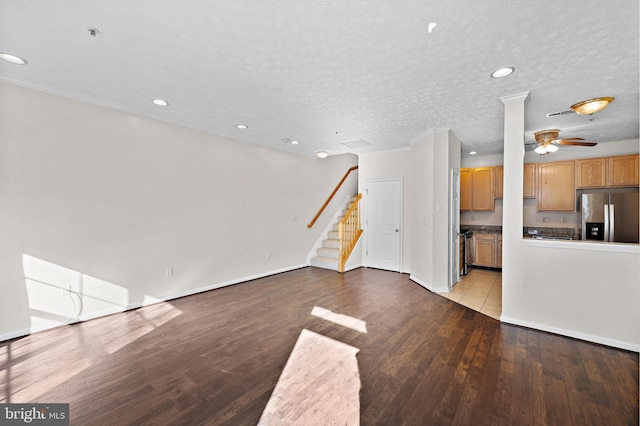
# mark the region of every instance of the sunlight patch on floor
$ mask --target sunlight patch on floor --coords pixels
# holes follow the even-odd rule
[[[366,322],[364,321],[347,315],[335,313],[330,310],[316,306],[312,309],[311,314],[315,316],[335,323],[352,329],[358,331],[362,333],[367,333]]]
[[[263,425],[329,425],[333,424],[350,425],[358,425],[360,413],[359,391],[361,386],[356,355],[360,349],[305,329],[301,333],[296,343],[258,424]]]

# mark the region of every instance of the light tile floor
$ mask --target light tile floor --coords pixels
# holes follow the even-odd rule
[[[497,271],[480,269],[473,269],[466,275],[461,277],[461,281],[455,284],[451,292],[443,293],[438,293],[442,296],[493,318],[499,319],[501,312],[502,290],[502,283],[501,272]]]

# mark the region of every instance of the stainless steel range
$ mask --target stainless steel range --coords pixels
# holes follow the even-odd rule
[[[472,267],[472,258],[473,242],[472,238],[473,236],[473,232],[469,230],[461,232],[460,234],[463,238],[463,247],[462,245],[463,254],[462,258],[463,260],[462,271],[462,275],[467,275]]]

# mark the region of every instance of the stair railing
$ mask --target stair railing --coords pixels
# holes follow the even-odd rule
[[[360,226],[360,214],[359,203],[362,198],[361,192],[356,198],[344,217],[339,223],[339,241],[340,239],[338,262],[338,272],[344,272],[345,267],[347,260],[361,235],[363,231]]]
[[[358,170],[358,166],[354,166],[348,169],[348,170],[342,178],[328,198],[318,212],[311,222],[306,227],[311,228],[325,209],[337,192],[343,183],[352,171]]]

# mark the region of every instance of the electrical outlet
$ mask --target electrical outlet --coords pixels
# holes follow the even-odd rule
[[[166,278],[167,277],[169,277],[173,276],[173,267],[167,267],[165,271]]]
[[[562,216],[564,217],[561,217],[560,222],[562,223],[566,223],[567,221],[566,217]]]
[[[267,252],[266,257],[267,260],[270,260],[271,258],[271,252]]]
[[[549,223],[550,221],[550,217],[543,217],[543,223]]]

